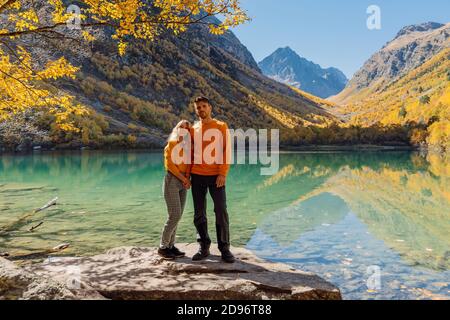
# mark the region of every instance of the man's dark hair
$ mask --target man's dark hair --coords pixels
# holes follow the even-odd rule
[[[194,103],[196,104],[200,102],[204,102],[210,104],[210,102],[208,98],[204,96],[200,96],[196,98],[195,97]]]

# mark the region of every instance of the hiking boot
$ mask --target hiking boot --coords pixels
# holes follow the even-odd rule
[[[185,252],[180,251],[177,247],[173,246],[170,250],[175,256],[177,258],[181,258],[185,256],[186,255]]]
[[[234,263],[236,259],[235,258],[233,254],[232,254],[230,250],[225,250],[221,252],[222,254],[221,256],[223,261],[227,263]]]
[[[210,245],[202,245],[204,244],[200,245],[199,251],[193,256],[192,260],[195,261],[200,261],[206,259],[210,254]]]
[[[158,255],[160,255],[163,259],[168,260],[174,260],[176,258],[175,254],[169,249],[168,248],[164,249],[160,249],[162,248],[158,249]]]

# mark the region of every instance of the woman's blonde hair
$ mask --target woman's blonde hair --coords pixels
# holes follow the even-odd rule
[[[169,136],[168,141],[179,141],[181,130],[181,126],[185,125],[186,124],[190,126],[191,126],[191,123],[187,120],[181,120],[174,128]]]

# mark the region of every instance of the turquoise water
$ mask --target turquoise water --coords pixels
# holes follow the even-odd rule
[[[261,257],[290,264],[303,270],[314,272],[339,286],[346,299],[450,299],[450,164],[433,155],[426,158],[408,152],[372,153],[284,153],[280,155],[280,171],[273,177],[260,176],[260,167],[247,165],[234,166],[231,170],[227,187],[233,245],[246,247]],[[72,244],[65,254],[88,255],[99,253],[112,247],[128,245],[147,246],[157,245],[166,214],[161,188],[164,175],[161,153],[129,153],[84,151],[69,153],[40,153],[24,156],[12,156],[4,155],[0,157],[0,225],[5,225],[58,196],[58,205],[36,215],[21,229],[7,236],[0,236],[0,250],[14,254],[31,252],[66,242]],[[178,242],[194,242],[195,236],[192,202],[190,198],[178,233]],[[379,270],[378,285],[374,287],[367,281],[373,279],[372,268]],[[29,227],[43,221],[43,225],[33,232],[28,231]],[[210,208],[211,228],[214,224],[211,203]]]

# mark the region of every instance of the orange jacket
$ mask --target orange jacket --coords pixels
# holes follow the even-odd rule
[[[175,141],[169,141],[167,145],[164,150],[164,163],[165,169],[175,175],[179,174],[180,173],[182,174],[189,173],[192,165],[184,163],[179,164],[175,164],[172,158],[172,152],[176,145],[177,146],[179,142]],[[183,150],[180,154],[180,156],[183,156]]]
[[[214,119],[206,125],[201,122],[197,122],[191,129],[191,138],[193,142],[192,147],[192,162],[191,173],[199,175],[210,176],[220,175],[227,176],[230,168],[230,162],[229,158],[231,151],[230,144],[230,138],[228,132],[228,127],[226,123]],[[222,135],[222,142],[217,149],[220,149],[221,155],[217,155],[222,160],[218,161],[214,161],[212,164],[206,163],[204,157],[206,148],[215,141],[215,136],[213,139],[206,137],[208,141],[204,141],[205,133],[207,133],[208,129],[217,129]],[[211,152],[213,157],[216,157],[216,151]],[[194,145],[197,143],[202,143],[201,147]]]

